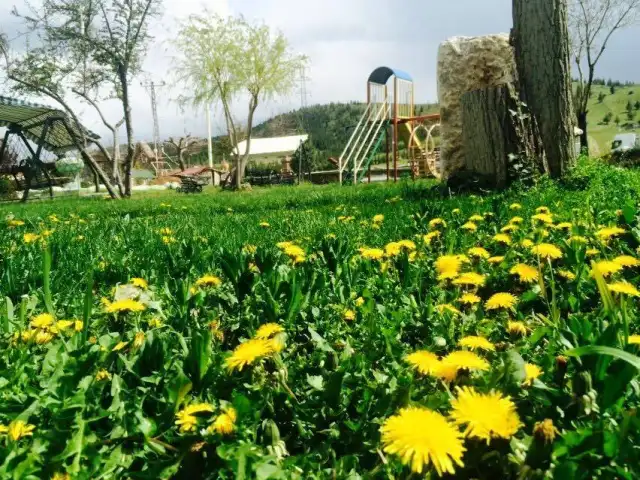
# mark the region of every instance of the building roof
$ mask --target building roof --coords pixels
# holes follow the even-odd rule
[[[405,80],[411,82],[413,81],[411,76],[407,73],[403,71],[383,66],[377,68],[371,73],[369,77],[368,82],[382,85],[385,85],[392,76],[396,76],[398,79]]]
[[[0,96],[0,125],[20,130],[27,139],[39,144],[44,126],[44,122],[47,118],[54,117],[65,120],[75,135],[79,135],[76,124],[64,111],[49,106],[25,101],[18,99]],[[76,148],[75,142],[61,121],[54,121],[50,127],[43,142],[43,148],[54,153],[62,153]],[[82,127],[86,136],[91,138],[98,139],[98,135]]]
[[[308,139],[308,135],[300,135],[266,138],[251,138],[250,147],[250,155],[259,155],[281,153],[293,153],[299,148],[300,144],[304,142]],[[244,154],[246,147],[246,140],[238,143],[237,147],[240,154]]]

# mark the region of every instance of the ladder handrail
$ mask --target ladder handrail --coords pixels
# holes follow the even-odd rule
[[[374,120],[372,121],[365,137],[360,145],[360,147],[357,152],[353,158],[354,170],[354,175],[357,175],[357,167],[356,169],[357,162],[361,155],[363,148],[367,142],[367,140],[370,136],[379,119],[381,113],[386,113],[387,107],[387,103],[386,101],[380,106],[382,107],[378,110]],[[378,130],[380,126],[378,123]]]
[[[360,128],[363,123],[364,119],[369,117],[369,112],[372,104],[367,104],[367,105],[356,126],[351,136],[342,153],[339,158],[339,170],[341,173],[344,169],[347,162],[343,164],[343,160],[344,156],[347,152],[353,141],[356,136],[360,137]]]
[[[378,126],[370,140],[369,144],[363,154],[359,162],[355,167],[356,174],[354,177],[354,186],[357,182],[357,172],[363,163],[367,158],[367,156],[371,148],[378,137],[380,130],[385,123],[384,119],[378,122]]]
[[[378,135],[378,139],[371,152],[369,152],[366,158],[366,162],[360,174],[354,183],[354,186],[359,181],[361,181],[364,176],[366,172],[367,167],[369,167],[372,161],[374,156],[378,151],[383,139],[383,135]],[[388,126],[389,122],[388,120],[383,122]]]

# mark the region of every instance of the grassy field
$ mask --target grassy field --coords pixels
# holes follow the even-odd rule
[[[603,119],[608,113],[612,114],[614,119],[618,116],[621,121],[621,125],[628,122],[626,107],[629,100],[634,105],[636,101],[640,101],[640,85],[628,87],[616,87],[615,93],[611,96],[609,87],[597,85],[594,88],[589,104],[589,111],[588,115],[589,123],[589,134],[595,142],[599,150],[591,153],[594,155],[604,154],[610,151],[612,141],[617,133],[627,133],[635,131],[620,128],[615,124],[613,120],[607,125],[602,124]],[[635,111],[635,120],[631,123],[640,123],[640,111]],[[600,92],[606,95],[601,104],[598,100]],[[636,129],[635,132],[640,134],[640,130]]]
[[[560,184],[545,180],[489,196],[450,195],[432,182],[362,185],[357,188],[330,186],[279,187],[243,193],[210,192],[192,197],[171,192],[123,201],[66,199],[32,204],[0,206],[0,479],[229,479],[234,478],[287,479],[496,478],[638,478],[640,425],[635,413],[638,406],[640,242],[640,173],[586,161]]]

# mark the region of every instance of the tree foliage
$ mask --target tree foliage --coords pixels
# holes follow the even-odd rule
[[[180,100],[198,105],[206,105],[218,101],[222,107],[228,135],[233,145],[239,144],[241,125],[234,116],[234,101],[248,99],[248,110],[244,129],[246,133],[246,148],[244,152],[234,151],[236,173],[235,174],[236,186],[240,187],[248,159],[255,112],[260,103],[291,92],[295,85],[298,71],[306,61],[304,57],[294,54],[287,40],[282,33],[273,31],[265,24],[253,24],[241,17],[224,17],[205,15],[193,15],[181,26],[176,42],[181,55],[176,60],[178,81],[189,86],[191,93],[182,95]]]
[[[133,128],[129,89],[132,78],[141,71],[141,66],[151,37],[148,31],[149,20],[158,15],[162,0],[45,0],[40,4],[31,6],[28,14],[22,15],[17,12],[31,32],[38,36],[38,46],[11,62],[10,77],[15,82],[14,90],[20,93],[46,95],[70,109],[66,100],[73,93],[96,108],[104,123],[109,127],[98,106],[101,95],[121,100],[128,145],[125,167],[125,194],[130,196],[132,183],[131,173],[134,151]]]

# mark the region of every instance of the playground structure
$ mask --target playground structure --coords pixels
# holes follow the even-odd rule
[[[370,74],[367,83],[367,105],[338,161],[339,183],[350,182],[356,184],[362,181],[383,145],[385,145],[387,182],[393,176],[394,181],[398,180],[399,141],[404,142],[408,155],[413,177],[430,176],[439,177],[439,152],[433,136],[434,130],[439,127],[440,114],[415,116],[414,84],[410,75],[405,72],[385,67],[379,67]],[[393,175],[390,169],[393,162]]]

